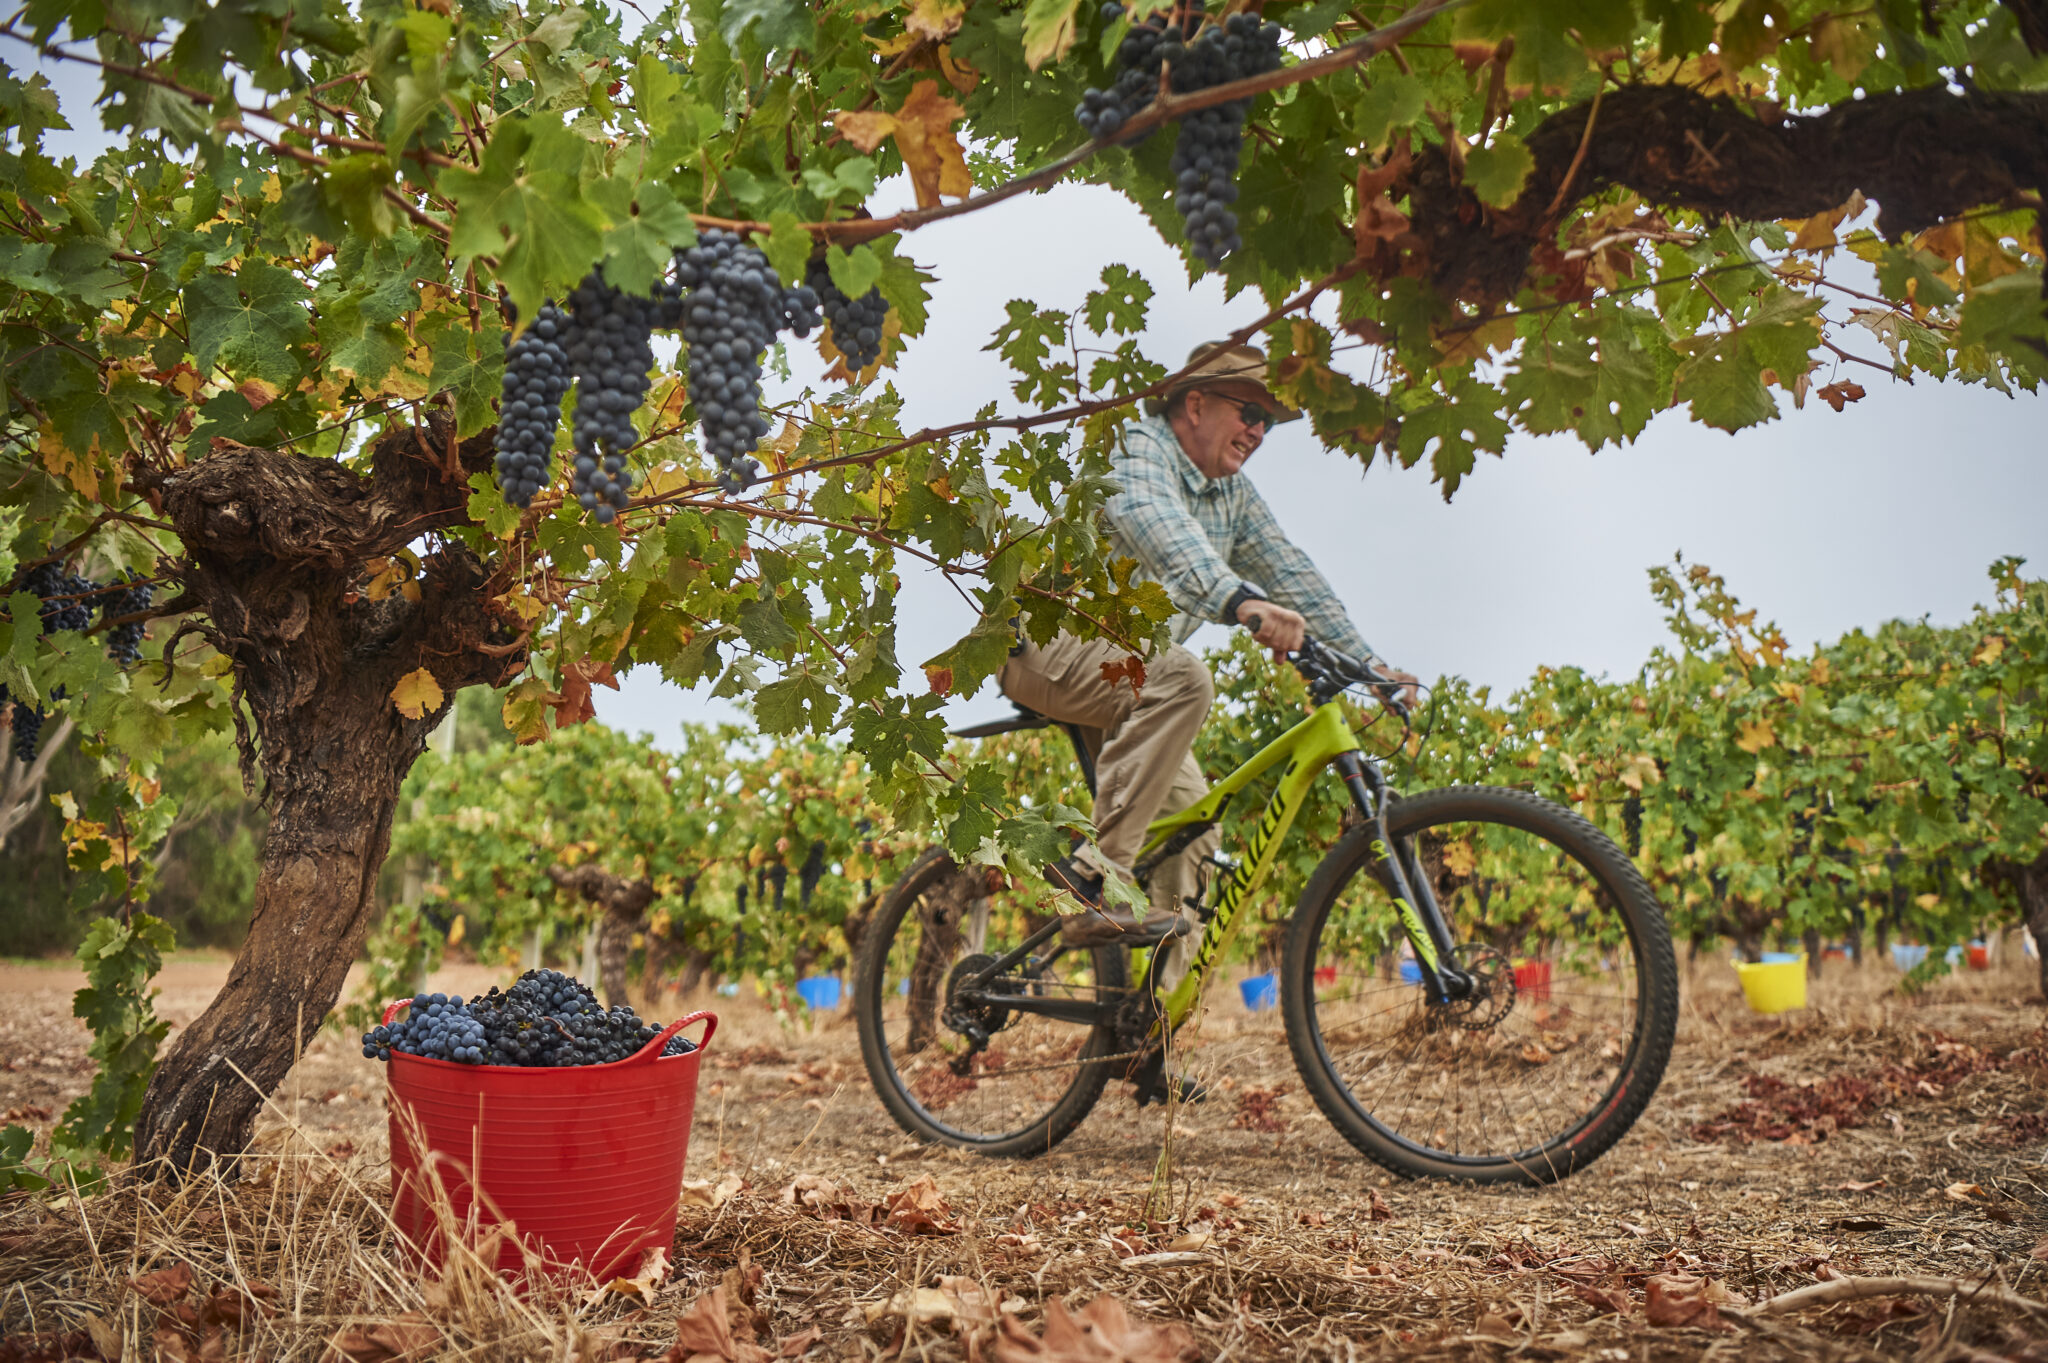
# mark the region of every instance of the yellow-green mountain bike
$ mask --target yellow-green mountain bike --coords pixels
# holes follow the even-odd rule
[[[1056,919],[1030,895],[994,896],[937,850],[923,856],[883,898],[860,935],[854,1002],[867,1071],[889,1113],[914,1137],[995,1156],[1041,1155],[1077,1128],[1113,1077],[1128,1077],[1194,1011],[1293,821],[1326,769],[1334,771],[1359,817],[1326,855],[1302,892],[1287,928],[1278,987],[1285,1030],[1299,1075],[1323,1113],[1360,1151],[1401,1175],[1495,1182],[1549,1183],[1581,1168],[1623,1136],[1654,1094],[1669,1057],[1677,1011],[1676,969],[1667,924],[1638,870],[1614,841],[1578,814],[1523,790],[1469,786],[1398,796],[1351,730],[1337,696],[1367,686],[1406,721],[1392,680],[1309,640],[1291,660],[1309,684],[1316,708],[1187,809],[1153,823],[1135,870],[1140,881],[1218,822],[1229,802],[1276,768],[1273,794],[1241,855],[1218,874],[1184,975],[1172,989],[1156,988],[1157,943],[1067,948]],[[969,738],[1053,724],[1025,711],[1014,719],[960,731]],[[1091,788],[1093,755],[1069,728]]]

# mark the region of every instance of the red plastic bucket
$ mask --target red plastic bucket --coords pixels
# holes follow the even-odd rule
[[[1524,961],[1513,967],[1513,976],[1518,994],[1534,1001],[1547,1001],[1551,998],[1552,963],[1546,960]]]
[[[393,1052],[388,1074],[394,1220],[410,1249],[428,1265],[443,1263],[450,1231],[480,1246],[495,1225],[513,1232],[496,1238],[499,1272],[558,1271],[579,1265],[601,1281],[633,1266],[646,1249],[668,1246],[674,1232],[701,1057],[717,1028],[715,1015],[699,1011],[675,1021],[631,1057],[611,1064],[555,1068],[467,1065]],[[664,1057],[661,1050],[681,1028],[704,1020],[704,1041],[689,1053]],[[409,1001],[386,1008],[387,1025]]]

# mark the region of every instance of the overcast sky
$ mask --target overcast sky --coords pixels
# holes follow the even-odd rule
[[[1731,587],[1800,646],[1896,616],[1957,621],[1990,595],[1986,565],[2007,553],[2047,566],[2048,400],[1923,379],[1910,387],[1860,365],[1845,373],[1870,391],[1840,415],[1819,403],[1733,437],[1689,422],[1682,410],[1660,416],[1634,445],[1593,456],[1572,439],[1512,438],[1502,459],[1484,458],[1448,506],[1425,469],[1372,468],[1319,447],[1304,422],[1278,428],[1246,469],[1289,533],[1320,565],[1382,656],[1425,677],[1454,673],[1506,690],[1543,664],[1574,664],[1616,676],[1632,674],[1665,635],[1644,572],[1680,552],[1725,574]],[[928,332],[910,343],[895,375],[909,429],[961,420],[992,400],[1014,411],[1002,362],[981,350],[1012,297],[1072,309],[1112,260],[1138,268],[1158,289],[1144,346],[1165,362],[1260,315],[1264,304],[1249,295],[1227,302],[1213,280],[1188,288],[1181,264],[1126,200],[1103,188],[1071,186],[916,231],[905,248],[936,276]],[[672,742],[682,720],[736,717],[730,705],[668,686],[644,668],[596,701],[602,721]],[[972,613],[952,591],[906,568],[899,643],[907,673],[972,624]],[[101,145],[92,73],[75,66],[48,69],[76,133],[50,135],[52,149],[90,158]],[[1004,703],[990,691],[954,707],[958,714],[998,714]],[[909,196],[900,179],[877,191],[875,211],[891,211]],[[818,372],[801,343],[791,348],[800,370],[784,397]],[[1205,626],[1194,646],[1220,641],[1221,626]],[[18,69],[27,53],[11,43],[1,56]]]

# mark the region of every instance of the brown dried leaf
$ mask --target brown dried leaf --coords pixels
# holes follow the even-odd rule
[[[1852,381],[1837,381],[1824,386],[1817,390],[1817,395],[1826,402],[1837,412],[1841,412],[1847,403],[1858,401],[1867,394],[1863,386]]]
[[[557,728],[580,724],[594,717],[593,686],[601,685],[617,690],[618,684],[611,663],[585,658],[570,663],[563,670],[561,695],[553,701]]]
[[[1713,1330],[1728,1328],[1720,1316],[1714,1298],[1718,1284],[1684,1274],[1661,1274],[1650,1277],[1646,1282],[1645,1319],[1653,1326],[1695,1328]]]
[[[1070,1314],[1062,1300],[1054,1298],[1048,1303],[1043,1336],[1037,1338],[1012,1315],[1004,1315],[994,1349],[995,1363],[1193,1363],[1201,1352],[1187,1327],[1178,1322],[1157,1323],[1132,1320],[1120,1302],[1107,1295],[1096,1298],[1079,1312]]]
[[[753,1342],[735,1338],[731,1321],[732,1307],[726,1285],[722,1284],[699,1296],[686,1313],[678,1319],[678,1335],[675,1343],[663,1357],[663,1363],[769,1363],[773,1355]]]
[[[1368,1219],[1375,1222],[1391,1221],[1395,1216],[1378,1189],[1371,1189]]]
[[[931,1175],[926,1174],[884,1199],[888,1210],[887,1223],[907,1234],[952,1234],[959,1229],[957,1223],[949,1219],[950,1209]]]
[[[1986,1193],[1980,1184],[1958,1181],[1946,1186],[1943,1191],[1947,1199],[1960,1202],[1984,1198]]]
[[[836,129],[859,150],[871,154],[884,138],[893,137],[912,181],[919,208],[935,207],[943,194],[962,198],[973,192],[972,178],[952,125],[965,116],[963,106],[941,94],[936,80],[919,81],[896,112],[839,112],[834,119]]]
[[[1594,1307],[1597,1312],[1611,1313],[1624,1318],[1632,1313],[1634,1303],[1624,1283],[1617,1281],[1610,1285],[1606,1284],[1580,1283],[1573,1286],[1573,1294],[1580,1300]]]
[[[188,1264],[180,1262],[168,1268],[153,1271],[131,1280],[130,1285],[143,1299],[156,1306],[167,1306],[183,1297],[190,1288],[194,1272]]]
[[[1128,681],[1135,697],[1139,695],[1146,678],[1144,661],[1138,656],[1133,654],[1113,662],[1104,662],[1100,664],[1101,679],[1113,689],[1119,681]]]
[[[1835,1185],[1836,1190],[1861,1193],[1875,1190],[1887,1186],[1887,1179],[1879,1178],[1874,1180],[1864,1181],[1850,1181]]]
[[[417,1312],[409,1312],[393,1320],[351,1327],[340,1332],[330,1344],[326,1359],[330,1363],[396,1363],[400,1360],[424,1360],[435,1355],[442,1340],[440,1329]]]

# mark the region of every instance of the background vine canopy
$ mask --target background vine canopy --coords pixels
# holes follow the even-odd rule
[[[916,229],[1070,177],[1114,185],[1178,242],[1168,137],[1120,148],[1088,142],[1073,116],[1084,89],[1109,83],[1131,14],[1064,0],[828,4],[743,0],[662,10],[629,35],[616,16],[558,4],[34,3],[4,26],[23,52],[98,69],[105,124],[126,139],[87,167],[43,153],[59,111],[45,80],[12,63],[0,85],[0,330],[6,398],[0,459],[0,680],[15,701],[76,719],[104,781],[67,813],[69,853],[90,901],[134,891],[169,820],[156,767],[197,730],[234,728],[248,780],[271,800],[255,900],[328,927],[333,960],[253,934],[241,974],[153,1079],[142,1138],[231,1143],[254,1109],[205,1105],[194,1067],[216,1038],[317,1025],[363,937],[401,783],[450,696],[469,684],[510,686],[503,719],[523,743],[591,717],[590,691],[637,664],[748,702],[768,734],[843,733],[868,770],[871,797],[901,823],[936,827],[955,853],[1028,865],[1062,850],[1071,818],[1011,800],[996,765],[948,759],[937,707],[984,684],[1005,658],[1013,616],[1040,640],[1063,628],[1156,643],[1170,608],[1096,537],[1115,429],[1178,361],[1137,347],[1153,285],[1119,265],[1070,310],[1022,299],[988,322],[1027,414],[905,413],[884,371],[915,360],[927,302]],[[1429,467],[1447,495],[1514,431],[1573,432],[1598,449],[1673,406],[1726,430],[1766,421],[1784,401],[1857,401],[1860,385],[1815,377],[1846,327],[1872,333],[1896,371],[2032,389],[2048,367],[2039,213],[2048,173],[2048,26],[2037,0],[1834,6],[1819,0],[1359,6],[1324,0],[1263,7],[1287,43],[1279,70],[1155,102],[1123,126],[1126,137],[1228,101],[1253,98],[1226,287],[1260,295],[1273,382],[1336,451]],[[493,487],[491,435],[509,325],[601,267],[613,286],[646,291],[681,247],[714,226],[748,236],[792,285],[815,255],[849,298],[879,288],[892,316],[877,364],[772,413],[765,480],[729,496],[711,479],[687,385],[662,375],[636,416],[635,497],[614,523],[596,524],[556,483],[520,510]],[[124,672],[94,632],[42,632],[25,573],[48,563],[140,574],[159,588],[142,667]],[[906,680],[894,655],[897,568],[936,562],[978,602],[980,624]],[[870,217],[874,185],[902,171],[919,207]],[[283,1041],[250,1067],[255,1084],[283,1074]]]

